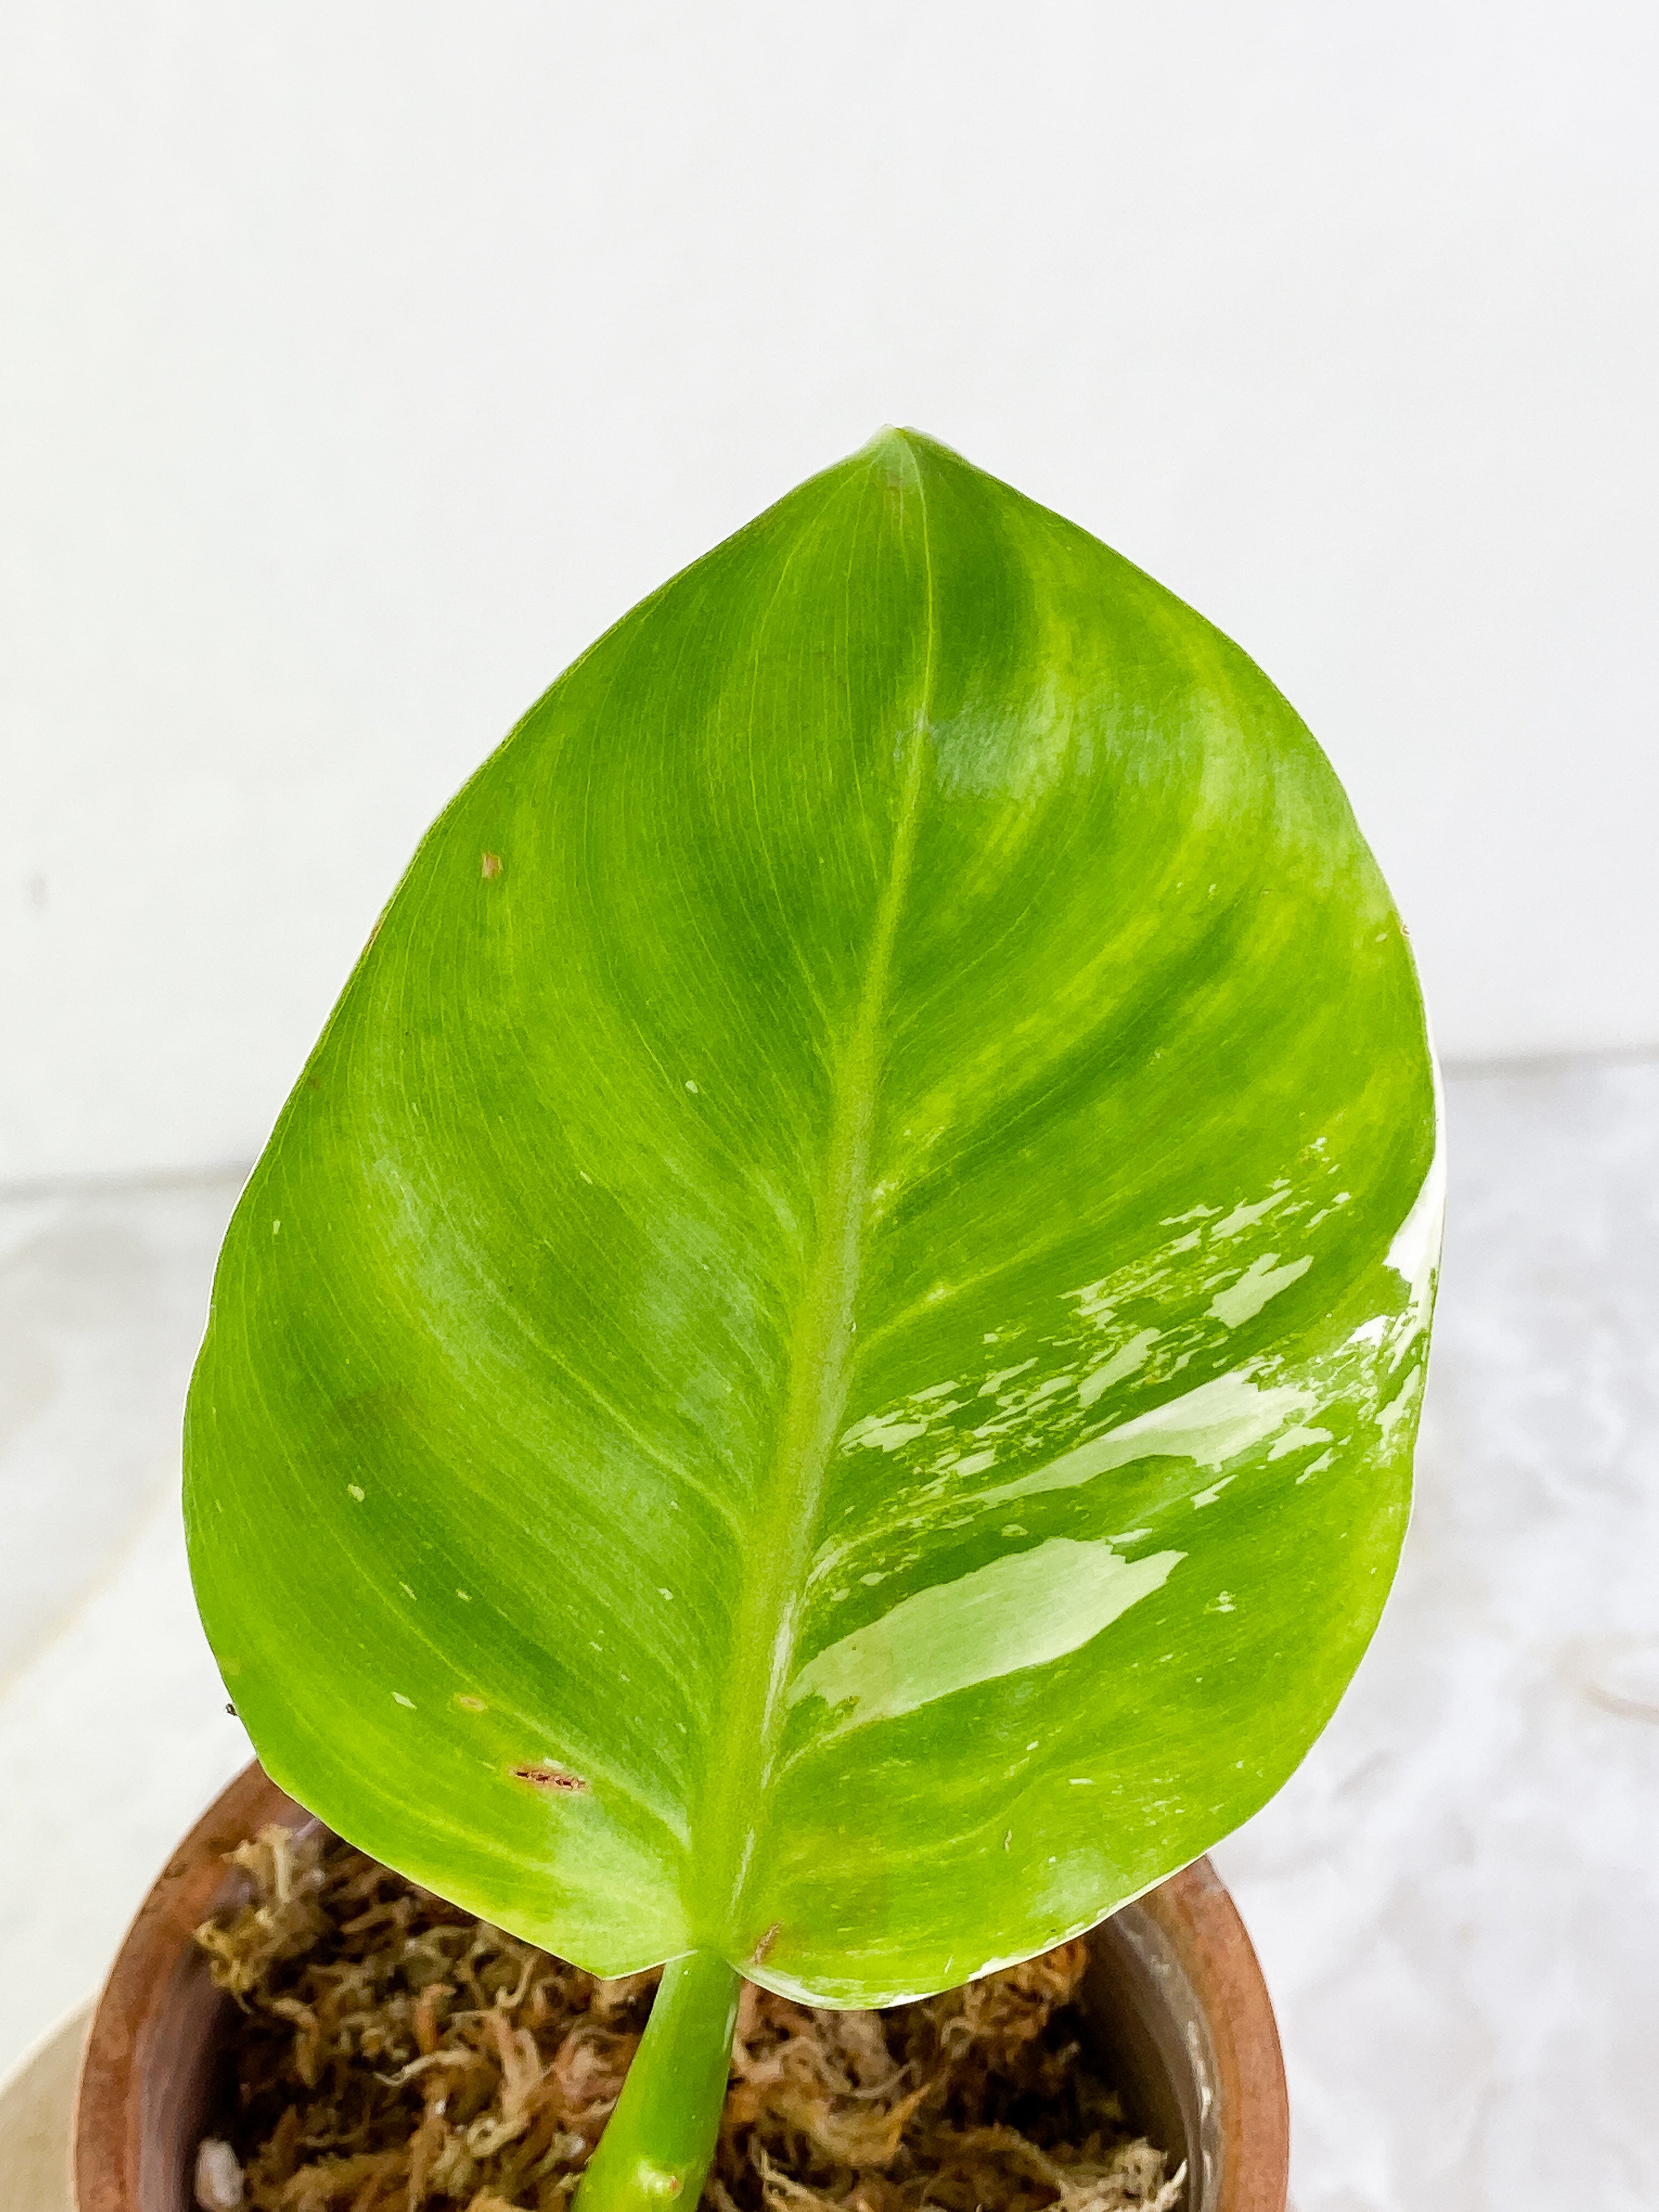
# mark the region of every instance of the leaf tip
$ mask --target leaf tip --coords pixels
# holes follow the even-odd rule
[[[915,465],[915,434],[902,426],[890,423],[882,425],[854,458],[867,461],[884,470],[890,484],[896,486],[901,480],[913,477]]]

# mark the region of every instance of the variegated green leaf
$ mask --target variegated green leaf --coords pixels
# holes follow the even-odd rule
[[[557,683],[436,823],[390,906],[248,1187],[227,1243],[188,1420],[188,1510],[198,1593],[228,1681],[270,1773],[351,1838],[453,1898],[606,1974],[697,1948],[821,2002],[878,2004],[955,1982],[1086,1926],[1236,1826],[1283,1781],[1328,1717],[1378,1617],[1404,1527],[1439,1228],[1435,1106],[1419,989],[1398,919],[1329,768],[1285,701],[1226,638],[1100,543],[921,438],[894,432],[803,487],[635,611]]]

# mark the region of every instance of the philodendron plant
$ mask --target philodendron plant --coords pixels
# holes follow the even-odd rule
[[[244,1194],[226,1242],[187,1418],[187,1513],[197,1595],[223,1675],[270,1774],[354,1843],[481,1916],[606,1977],[669,1962],[642,2047],[582,2188],[588,2211],[697,2192],[716,2132],[740,1977],[818,2006],[883,2007],[960,1983],[1081,1931],[1231,1830],[1284,1782],[1328,1717],[1377,1620],[1402,1537],[1438,1247],[1440,1189],[1433,1071],[1411,952],[1333,772],[1286,701],[1226,637],[1096,539],[918,434],[894,430],[806,483],[633,611],[556,682],[430,829],[356,968]]]

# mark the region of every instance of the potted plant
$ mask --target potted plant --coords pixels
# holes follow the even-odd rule
[[[1195,1858],[1278,1789],[1327,1720],[1376,1624],[1402,1537],[1437,1254],[1440,1188],[1432,1067],[1410,949],[1331,769],[1291,708],[1236,646],[1098,541],[915,433],[891,431],[799,489],[634,610],[558,681],[437,820],[385,912],[249,1182],[226,1241],[186,1421],[186,1512],[198,1600],[226,1682],[271,1778],[352,1843],[491,1922],[609,1978],[669,1961],[638,2057],[580,2189],[584,2212],[695,2201],[714,2138],[743,1979],[822,2007],[885,2007],[967,1981],[1090,1928]]]

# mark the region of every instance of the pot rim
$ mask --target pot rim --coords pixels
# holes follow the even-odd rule
[[[1184,2055],[1196,2081],[1206,2167],[1218,2160],[1215,2192],[1197,2197],[1208,2212],[1285,2212],[1288,2178],[1288,2100],[1277,2027],[1260,1964],[1233,1900],[1207,1858],[1200,1857],[1110,1917],[1115,1934],[1184,2021]],[[77,2212],[185,2212],[160,2203],[147,2185],[142,2124],[150,2067],[181,1970],[191,1962],[193,1930],[216,1907],[227,1881],[224,1856],[270,1820],[301,1824],[313,1817],[270,1780],[255,1760],[234,1778],[185,1837],[151,1887],[121,1944],[95,2004],[81,2063],[71,2123],[70,2168]]]

